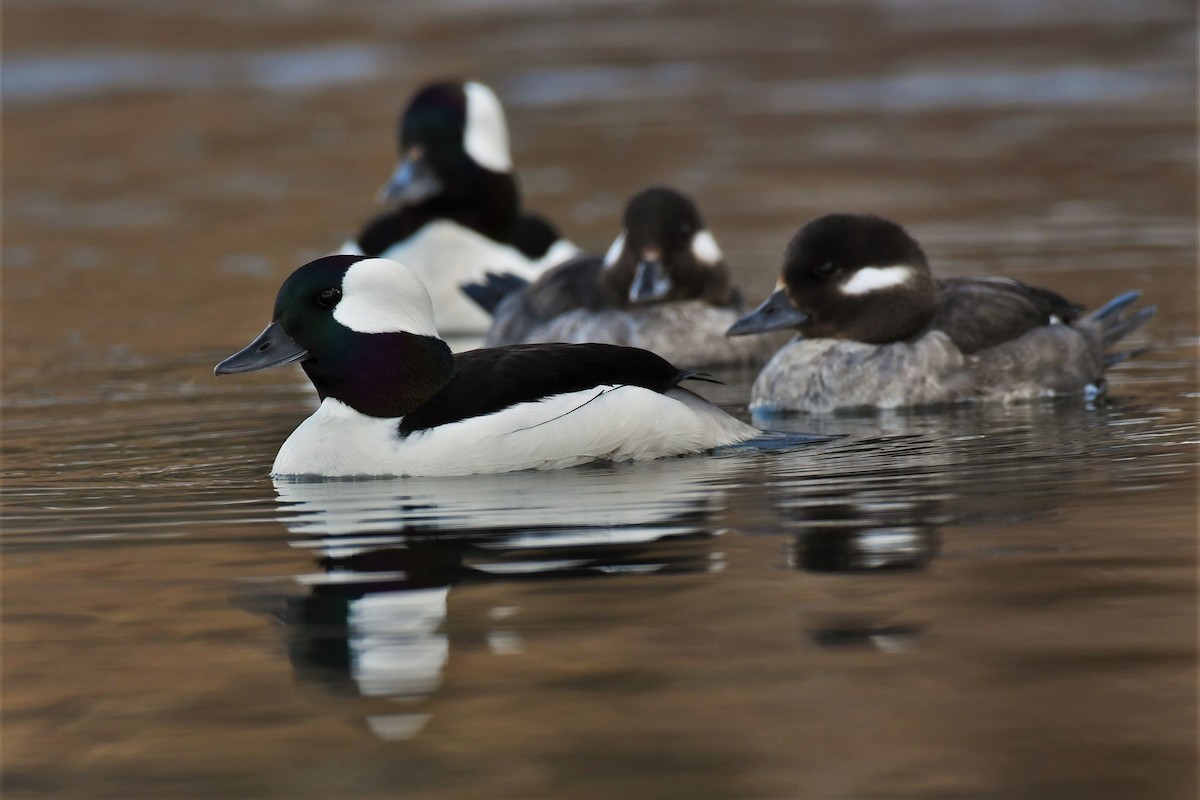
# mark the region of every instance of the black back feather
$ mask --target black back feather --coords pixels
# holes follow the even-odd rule
[[[682,381],[700,375],[679,369],[661,357],[641,349],[603,344],[535,344],[481,349],[456,354],[452,379],[442,390],[421,407],[405,415],[399,427],[402,435],[469,418],[490,414],[519,403],[536,401],[554,395],[585,390],[605,384],[634,385],[663,393],[675,387]]]

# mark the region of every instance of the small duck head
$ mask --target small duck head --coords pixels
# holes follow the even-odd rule
[[[424,404],[450,381],[453,371],[453,356],[434,328],[432,303],[425,288],[411,270],[391,260],[350,255],[334,255],[320,258],[297,269],[281,286],[276,299],[272,321],[251,344],[216,365],[215,375],[255,371],[299,361],[321,398],[332,397],[368,416],[399,417]]]
[[[934,319],[940,295],[920,246],[899,224],[871,215],[829,214],[805,224],[787,246],[780,278],[775,291],[759,307],[733,325],[726,335],[739,335],[794,328],[807,338],[836,338],[878,344],[905,340],[917,334]]]
[[[635,306],[663,302],[699,299],[714,303],[725,302],[732,291],[722,252],[706,226],[695,204],[685,195],[669,187],[655,186],[640,192],[630,199],[623,214],[623,230],[614,241],[605,258],[605,282],[629,305]]]
[[[426,85],[416,93],[400,116],[397,133],[401,161],[395,172],[381,192],[384,199],[414,205],[444,194],[454,194],[470,182],[473,171],[481,170],[508,175],[512,168],[507,127],[502,105],[489,87],[477,82],[444,81]]]

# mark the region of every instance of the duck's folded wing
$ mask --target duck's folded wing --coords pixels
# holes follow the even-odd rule
[[[548,345],[515,345],[456,353],[454,377],[447,386],[422,407],[404,417],[399,428],[402,434],[492,413],[518,404],[606,385],[633,385],[664,393],[692,375],[649,351],[604,344],[552,344]]]
[[[1007,278],[945,278],[939,281],[943,301],[932,327],[946,332],[963,353],[971,353],[1019,338],[1035,328],[1057,322],[1069,324],[1078,318],[1083,309],[1055,292]]]

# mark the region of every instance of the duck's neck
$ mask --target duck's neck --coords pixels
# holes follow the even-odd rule
[[[402,417],[426,403],[450,382],[453,372],[453,357],[449,346],[441,339],[402,332],[365,334],[353,333],[323,359],[312,358],[303,362],[303,367],[322,399],[331,397],[368,416],[390,418]]]
[[[512,244],[520,213],[520,198],[516,180],[511,174],[490,172],[474,166],[470,179],[453,182],[444,193],[412,209],[416,213],[428,215],[428,219],[448,218],[493,240],[505,244]]]

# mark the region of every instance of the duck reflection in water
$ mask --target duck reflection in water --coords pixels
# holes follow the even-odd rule
[[[746,533],[791,534],[786,558],[790,567],[810,573],[922,573],[939,557],[943,526],[957,526],[960,541],[972,526],[1027,524],[1054,512],[1059,496],[1045,490],[1088,468],[1088,459],[1111,445],[1112,433],[1101,414],[1067,402],[984,410],[978,408],[885,415],[864,422],[850,417],[817,428],[828,435],[850,434],[822,450],[820,460],[789,457],[778,458],[764,491],[771,501],[759,525]],[[859,603],[853,610],[833,612],[811,631],[811,638],[824,648],[868,644],[888,653],[908,650],[925,625],[908,619],[904,609],[885,603],[870,611],[869,604]],[[791,423],[811,428],[812,419],[775,418],[773,424],[786,430]]]
[[[724,505],[724,492],[748,461],[739,457],[597,465],[548,473],[511,473],[460,478],[275,483],[283,525],[299,537],[291,546],[312,550],[322,571],[296,577],[309,593],[288,598],[282,610],[290,657],[297,675],[337,691],[406,702],[405,713],[368,716],[368,726],[380,738],[401,739],[416,735],[429,720],[420,703],[438,690],[452,647],[446,619],[454,614],[449,598],[451,587],[493,581],[555,580],[602,576],[716,572],[723,566],[713,514]],[[482,619],[458,627],[485,626],[488,649],[496,656],[522,652],[521,636],[513,624],[520,609],[496,606]]]

